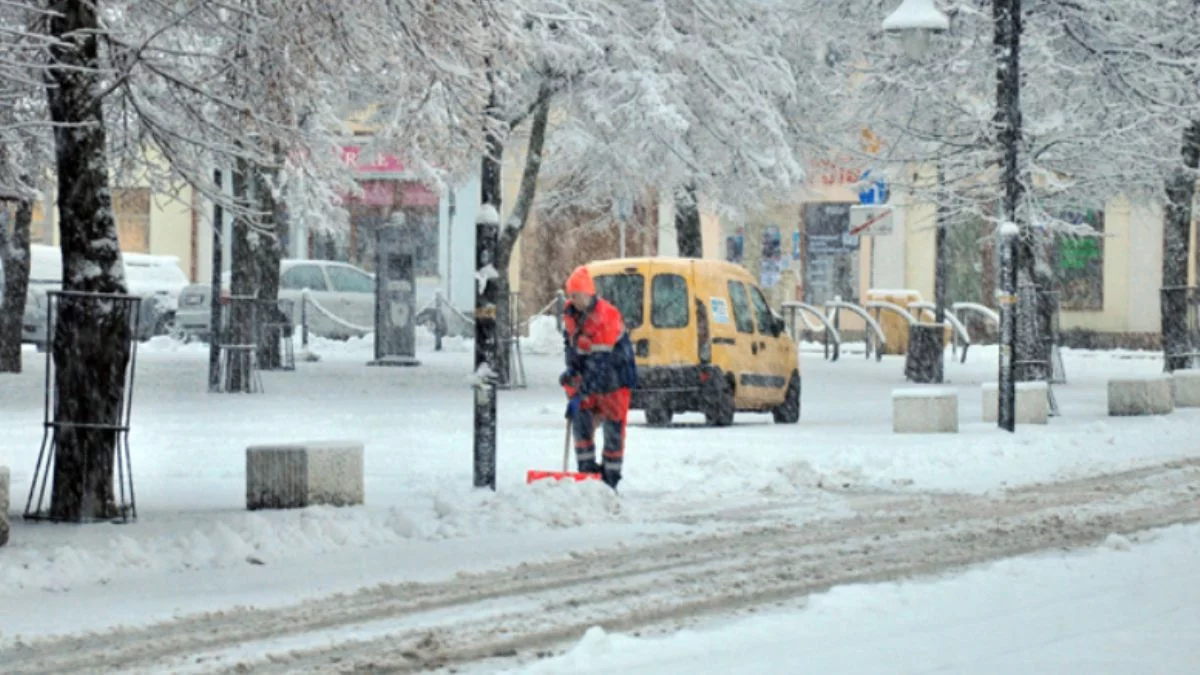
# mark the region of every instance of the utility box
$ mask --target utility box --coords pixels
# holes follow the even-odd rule
[[[394,214],[388,224],[379,227],[377,231],[376,263],[375,358],[369,365],[390,366],[417,366],[420,362],[415,358],[416,328],[415,243],[406,225],[403,214]]]

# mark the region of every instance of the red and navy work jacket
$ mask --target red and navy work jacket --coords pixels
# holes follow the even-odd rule
[[[580,376],[582,381],[578,393],[583,397],[612,392],[622,388],[636,389],[637,381],[636,362],[632,345],[619,310],[609,302],[597,297],[586,311],[581,312],[572,305],[568,305],[564,313],[564,337],[566,365],[570,374]]]

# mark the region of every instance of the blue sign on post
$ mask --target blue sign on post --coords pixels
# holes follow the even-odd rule
[[[859,193],[860,205],[881,205],[886,203],[890,196],[888,186],[886,180],[882,178],[875,180],[870,180],[871,170],[866,170],[860,177],[860,183],[864,183],[868,184]]]

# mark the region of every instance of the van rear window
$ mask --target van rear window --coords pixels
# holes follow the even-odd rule
[[[652,288],[652,325],[657,328],[681,328],[688,326],[689,316],[689,302],[687,285],[685,279],[681,276],[673,274],[660,274],[653,277]]]
[[[599,275],[594,278],[598,295],[614,305],[621,312],[626,328],[630,330],[638,328],[643,324],[644,316],[644,277],[639,274],[621,274],[619,275]]]

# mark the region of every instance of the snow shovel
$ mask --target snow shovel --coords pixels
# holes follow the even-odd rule
[[[566,424],[566,430],[563,455],[563,467],[561,471],[527,470],[527,484],[546,479],[562,480],[567,479],[579,482],[590,480],[601,480],[601,475],[597,473],[572,472],[568,470],[569,463],[572,421],[569,417]]]

